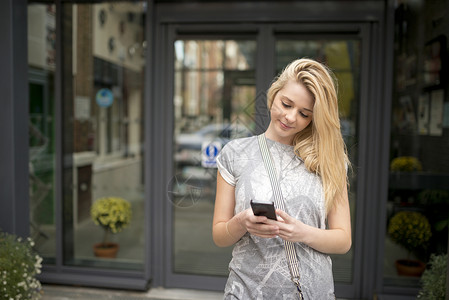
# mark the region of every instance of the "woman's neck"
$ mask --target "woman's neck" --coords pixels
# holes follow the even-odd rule
[[[265,132],[265,137],[276,142],[288,145],[293,145],[293,138],[295,137],[283,137],[276,133],[272,127],[270,125],[267,130]]]

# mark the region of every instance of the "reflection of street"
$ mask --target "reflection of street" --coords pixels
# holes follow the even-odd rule
[[[196,179],[193,175],[189,175],[186,177],[182,174],[176,174],[169,183],[168,196],[171,202],[174,206],[181,207],[186,207],[193,206],[200,199],[202,192],[202,182]]]
[[[223,146],[231,140],[236,138],[247,137],[251,136],[253,134],[245,126],[238,124],[229,124],[225,123],[223,124],[210,124],[203,127],[199,130],[192,133],[182,133],[175,136],[175,147],[174,160],[178,166],[189,165],[196,165],[201,164],[202,158],[202,149],[204,144],[216,145],[218,144]]]
[[[211,161],[212,166],[216,156],[215,146],[217,151],[233,137],[240,135],[249,135],[249,131],[244,128],[226,125],[209,125],[194,133],[179,135],[176,140],[176,151],[174,157],[176,174],[169,183],[167,192],[169,200],[173,205],[173,217],[174,235],[173,240],[174,272],[184,274],[228,276],[228,265],[231,259],[231,248],[220,248],[215,245],[212,238],[212,222],[215,198],[216,180],[216,168],[203,167],[207,161],[202,155]],[[215,153],[202,153],[202,149],[213,151]],[[211,149],[213,144],[215,148]]]
[[[174,269],[175,273],[228,276],[228,265],[231,259],[231,247],[227,248],[220,248],[215,245],[212,238],[212,224],[214,204],[214,195],[209,194],[209,197],[203,197],[195,206],[187,208],[173,207],[174,219]]]

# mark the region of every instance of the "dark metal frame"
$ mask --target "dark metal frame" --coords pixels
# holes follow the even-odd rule
[[[28,152],[28,111],[27,52],[27,28],[25,24],[27,4],[25,0],[7,0],[0,3],[0,91],[2,91],[2,108],[0,112],[0,138],[1,142],[0,151],[0,201],[1,205],[0,212],[0,230],[22,236],[29,236],[29,211]]]

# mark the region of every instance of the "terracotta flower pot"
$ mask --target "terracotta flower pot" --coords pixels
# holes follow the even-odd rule
[[[416,260],[402,259],[398,259],[395,263],[398,275],[407,276],[420,277],[424,271],[426,267],[426,266],[423,262]]]
[[[99,257],[110,258],[115,258],[119,249],[119,245],[116,243],[108,243],[104,244],[102,243],[98,243],[93,246],[93,248],[95,256]]]

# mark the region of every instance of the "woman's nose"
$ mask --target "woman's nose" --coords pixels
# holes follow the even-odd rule
[[[295,121],[296,116],[296,112],[292,109],[287,111],[286,110],[285,117],[286,118],[289,123],[290,121],[290,123]]]

